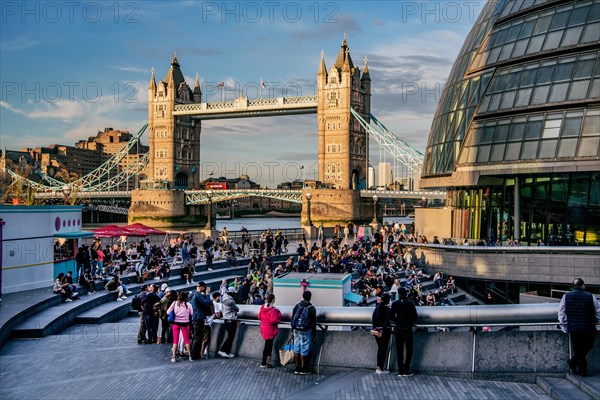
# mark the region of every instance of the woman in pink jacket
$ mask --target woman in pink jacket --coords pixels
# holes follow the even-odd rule
[[[261,335],[265,341],[261,365],[260,368],[272,368],[271,356],[273,348],[274,339],[278,333],[278,324],[281,320],[282,315],[280,310],[275,307],[274,308],[275,296],[270,293],[265,296],[265,303],[261,306],[258,317],[260,321],[260,327]]]
[[[190,347],[190,319],[193,314],[192,306],[189,303],[189,299],[188,294],[185,290],[181,290],[178,295],[177,300],[172,303],[167,312],[168,316],[173,310],[174,314],[174,320],[172,323],[173,338],[172,357],[171,362],[176,362],[176,358],[177,346],[179,341],[180,333],[181,331],[183,338],[185,347],[189,356],[189,362],[193,361],[191,356]]]

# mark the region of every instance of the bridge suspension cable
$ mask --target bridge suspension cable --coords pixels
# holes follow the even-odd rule
[[[382,122],[377,119],[373,114],[370,114],[371,124],[366,121],[361,115],[352,108],[350,108],[351,113],[366,131],[370,137],[374,138],[380,146],[388,152],[396,160],[406,167],[410,172],[421,174],[424,155],[399,138],[392,132],[384,126]]]
[[[120,163],[130,152],[133,147],[137,145],[148,126],[146,122],[135,135],[119,150],[97,168],[82,177],[71,182],[63,182],[40,172],[37,173],[45,183],[35,182],[16,173],[7,168],[6,170],[13,180],[13,182],[19,181],[39,192],[51,192],[55,191],[60,193],[65,186],[69,187],[73,193],[108,191],[118,190],[121,185],[140,172],[149,163],[149,154],[147,153],[138,158],[136,161],[123,170],[119,170]],[[115,174],[111,174],[114,170]]]

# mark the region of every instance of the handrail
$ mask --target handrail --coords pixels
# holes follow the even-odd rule
[[[486,305],[442,307],[431,307],[421,306],[416,308],[419,316],[416,326],[421,327],[444,326],[462,326],[466,327],[479,326],[510,326],[533,325],[558,325],[558,303],[542,303],[540,304]],[[317,315],[317,323],[323,325],[337,325],[370,326],[373,311],[373,307],[316,307]],[[238,316],[239,320],[257,321],[260,306],[240,305]],[[281,306],[282,322],[287,323],[291,322],[293,306]]]

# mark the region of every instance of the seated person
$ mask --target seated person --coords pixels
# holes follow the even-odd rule
[[[170,268],[168,263],[167,262],[163,262],[159,270],[159,277],[162,279],[168,279],[170,274]]]
[[[427,306],[435,306],[436,303],[434,294],[430,291],[429,292],[426,297],[426,302]]]
[[[181,269],[181,270],[180,274],[182,279],[185,279],[187,285],[194,283],[193,278],[193,274],[192,269],[193,268],[188,265],[184,265]]]
[[[84,287],[89,295],[94,294],[96,293],[94,284],[94,280],[93,280],[89,271],[86,271],[80,276],[79,281],[80,286]]]
[[[73,293],[71,289],[69,284],[64,281],[65,274],[61,272],[58,274],[53,286],[53,292],[57,294],[61,294],[63,301],[70,302],[77,298],[77,293]]]
[[[63,278],[63,283],[68,283],[70,288],[73,293],[76,293],[77,291],[77,287],[73,282],[73,275],[72,271],[68,271],[66,275]]]
[[[446,282],[446,287],[453,293],[455,292],[456,288],[454,279],[451,275]]]
[[[125,285],[121,282],[119,274],[116,274],[105,286],[106,290],[110,293],[117,293],[117,301],[122,301],[127,299],[124,293],[131,293],[127,289]]]

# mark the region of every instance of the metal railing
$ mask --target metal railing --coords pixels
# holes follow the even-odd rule
[[[534,325],[549,326],[558,324],[558,303],[543,303],[539,304],[489,305],[441,307],[417,307],[419,318],[415,326],[420,327],[470,327],[493,326],[530,326]],[[342,326],[370,326],[374,307],[316,307],[317,315],[317,323],[321,325]],[[238,316],[239,320],[257,321],[260,306],[240,305]],[[290,323],[292,316],[293,306],[281,306],[282,318],[282,323]]]

